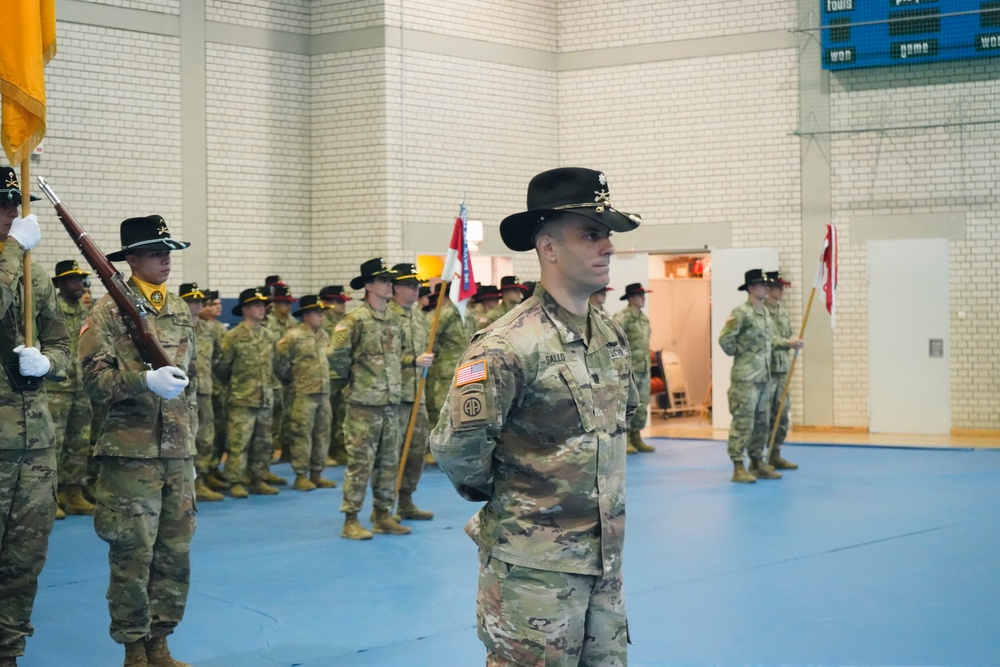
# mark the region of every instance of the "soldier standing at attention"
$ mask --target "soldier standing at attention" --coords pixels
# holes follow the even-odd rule
[[[501,301],[497,307],[490,310],[485,319],[487,327],[491,324],[520,304],[524,300],[525,288],[521,283],[517,276],[502,276],[500,288],[501,296]]]
[[[275,343],[285,332],[299,324],[291,314],[292,305],[295,300],[290,289],[282,280],[279,275],[267,276],[265,283],[266,293],[270,301],[270,311],[262,324]],[[292,403],[293,386],[283,383],[276,374],[273,379],[274,399],[272,426],[272,441],[274,450],[280,450],[280,461],[289,463],[291,459],[290,443],[288,439],[288,419],[286,407]],[[266,481],[271,484],[286,485],[288,481],[276,475],[269,468]]]
[[[624,667],[627,663],[627,630],[622,572],[625,513],[626,423],[638,405],[625,334],[613,320],[589,304],[589,295],[608,284],[611,257],[615,250],[609,234],[634,230],[641,220],[612,208],[606,175],[589,169],[561,168],[535,175],[528,187],[528,211],[507,217],[499,227],[504,243],[514,251],[536,250],[542,275],[532,298],[476,336],[456,372],[441,421],[431,436],[431,451],[462,497],[485,504],[465,528],[479,547],[478,635],[487,648],[487,666],[520,665]]]
[[[0,667],[15,667],[18,656],[24,655],[26,638],[34,632],[30,620],[37,589],[37,581],[46,560],[48,541],[56,514],[57,462],[54,428],[44,387],[38,378],[56,381],[63,379],[70,365],[70,342],[62,315],[56,303],[53,286],[46,272],[36,263],[31,266],[32,298],[36,341],[23,340],[24,313],[23,304],[23,254],[37,245],[42,236],[35,214],[19,217],[21,195],[14,169],[0,166],[0,354],[6,371],[0,379]]]
[[[764,450],[767,441],[770,405],[767,389],[770,376],[773,334],[771,321],[763,303],[769,292],[767,277],[761,269],[753,269],[745,273],[745,282],[737,289],[748,292],[748,300],[735,308],[723,327],[719,339],[720,346],[726,354],[734,357],[728,394],[729,407],[732,417],[728,440],[728,454],[734,465],[733,483],[752,483],[759,479],[778,479],[782,476],[763,460]],[[801,342],[791,338],[786,347],[801,347]],[[750,471],[744,465],[744,450],[750,457]]]
[[[629,425],[628,442],[628,453],[645,452],[654,452],[655,448],[643,441],[640,432],[646,425],[650,391],[651,362],[650,357],[650,340],[651,332],[649,320],[642,309],[645,305],[645,294],[652,292],[644,289],[640,283],[626,285],[625,293],[620,300],[629,302],[626,307],[615,314],[613,319],[622,327],[628,338],[631,350],[631,359],[633,371],[640,398],[640,405]]]
[[[344,443],[343,427],[344,417],[346,413],[346,405],[343,399],[343,391],[347,384],[347,379],[338,376],[330,369],[330,400],[331,416],[330,441],[328,454],[329,458],[328,465],[335,466],[345,465],[347,461],[347,455]],[[353,299],[344,293],[342,285],[331,285],[320,289],[320,297],[325,303],[323,327],[331,340],[336,326],[344,316],[346,312],[346,302]]]
[[[399,319],[402,336],[401,353],[402,372],[401,377],[402,397],[398,413],[400,438],[404,442],[414,405],[418,383],[425,369],[429,368],[435,355],[425,353],[429,336],[429,328],[425,317],[413,307],[419,295],[420,283],[415,264],[410,263],[394,265],[393,299],[387,304],[391,312]],[[401,481],[396,515],[401,519],[418,520],[433,520],[433,513],[422,510],[413,503],[412,496],[416,489],[424,468],[429,436],[426,406],[426,392],[421,398]]]
[[[606,287],[596,291],[589,298],[590,302],[599,310],[604,311],[604,306],[606,302],[607,292],[614,289],[610,287]]]
[[[329,395],[330,379],[327,351],[329,336],[323,328],[324,306],[318,295],[308,295],[300,298],[299,309],[292,314],[303,319],[300,324],[288,330],[277,342],[275,368],[282,382],[293,388],[293,401],[286,407],[289,417],[288,439],[291,444],[291,463],[296,476],[293,489],[299,491],[336,487],[336,482],[321,477],[329,447],[330,411]]]
[[[89,272],[81,270],[76,260],[65,260],[57,263],[52,281],[58,291],[56,301],[66,323],[70,344],[70,363],[66,374],[67,379],[61,382],[46,382],[50,412],[55,425],[60,492],[59,499],[62,506],[58,513],[74,515],[93,515],[95,507],[84,495],[91,449],[90,435],[92,415],[91,404],[80,383],[79,362],[77,351],[80,331],[89,310],[80,302],[88,281]]]
[[[243,320],[222,337],[222,353],[218,366],[218,378],[229,388],[226,402],[227,422],[227,459],[223,473],[230,485],[230,497],[238,499],[247,498],[250,492],[262,495],[274,495],[279,491],[267,483],[268,471],[273,449],[272,441],[273,369],[274,343],[262,324],[265,318],[267,299],[257,287],[242,291],[232,313]]]
[[[778,270],[766,273],[769,283],[769,292],[765,304],[771,320],[774,335],[779,344],[772,346],[771,377],[768,389],[770,396],[770,417],[767,438],[777,421],[778,427],[773,445],[768,456],[768,464],[777,469],[797,469],[798,465],[780,457],[780,447],[784,442],[789,429],[791,396],[787,396],[780,416],[778,412],[790,365],[788,348],[781,346],[781,341],[790,341],[792,337],[792,326],[787,312],[781,303],[786,287],[790,287],[791,283],[783,279]]]
[[[83,384],[90,398],[107,406],[94,453],[99,459],[99,472],[94,494],[97,505],[94,522],[97,535],[109,544],[110,580],[107,596],[111,618],[110,634],[113,640],[125,646],[125,667],[185,665],[171,658],[166,641],[184,615],[190,580],[190,543],[195,530],[194,463],[197,416],[196,387],[188,378],[196,377],[194,325],[187,304],[177,296],[168,292],[165,285],[171,270],[171,251],[186,249],[190,244],[172,239],[163,217],[155,215],[122,221],[120,229],[122,250],[108,255],[109,261],[126,261],[132,273],[128,284],[145,303],[149,327],[175,365],[149,371],[113,299],[107,294],[95,304],[81,333],[79,345]]]
[[[446,285],[440,311],[434,347],[435,358],[429,370],[426,384],[429,427],[432,431],[437,423],[457,366],[469,343],[469,336],[458,310],[448,295],[450,285]],[[433,295],[440,295],[440,284],[433,288]],[[428,314],[429,322],[433,317],[433,308]]]
[[[194,322],[197,372],[197,403],[198,427],[195,439],[196,450],[195,467],[196,471],[195,488],[196,500],[200,502],[216,502],[224,500],[224,496],[208,487],[205,482],[210,476],[215,436],[215,427],[212,401],[213,387],[213,370],[221,356],[221,342],[210,324],[199,317],[206,297],[196,283],[185,283],[180,286],[179,295],[187,304]]]
[[[395,273],[380,259],[372,259],[361,264],[360,275],[351,281],[351,289],[365,289],[364,302],[345,316],[336,327],[329,351],[330,366],[338,376],[349,379],[343,396],[348,405],[343,429],[348,458],[344,481],[341,511],[346,515],[341,537],[358,540],[372,539],[372,533],[362,527],[357,517],[363,503],[368,483],[371,478],[373,497],[372,527],[375,533],[408,534],[410,529],[399,524],[392,516],[396,475],[400,457],[401,438],[398,426],[398,412],[401,399],[401,322],[386,308],[392,296],[392,283]]]
[[[229,491],[229,485],[218,468],[222,456],[226,450],[226,412],[225,408],[226,386],[218,380],[217,371],[218,359],[214,359],[212,369],[212,406],[214,422],[214,441],[208,474],[204,479],[206,486],[215,491]],[[207,290],[204,305],[199,315],[199,319],[207,323],[215,338],[221,354],[221,344],[222,338],[228,327],[217,318],[221,315],[221,301],[218,290]]]
[[[470,338],[476,332],[486,327],[490,322],[490,314],[500,306],[501,296],[500,290],[494,285],[481,285],[470,299],[476,307],[471,314],[467,311],[467,328]]]

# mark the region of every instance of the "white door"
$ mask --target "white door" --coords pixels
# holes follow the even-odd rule
[[[947,434],[950,430],[950,322],[949,299],[948,241],[944,239],[909,239],[868,242],[869,430],[873,433]]]
[[[732,360],[721,348],[718,342],[719,335],[732,310],[747,299],[747,292],[737,290],[743,284],[745,272],[755,268],[770,271],[778,270],[778,254],[775,248],[756,248],[752,249],[724,249],[711,251],[711,326],[712,346],[712,403],[713,429],[728,429],[731,419],[728,403],[727,393],[730,383]]]
[[[640,283],[648,289],[650,275],[648,254],[641,252],[616,252],[611,262],[609,287],[614,289],[608,293],[604,311],[612,315],[625,307],[627,303],[619,299],[624,293],[626,285],[634,283]]]

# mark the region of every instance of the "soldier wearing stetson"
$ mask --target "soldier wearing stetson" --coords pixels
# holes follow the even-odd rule
[[[323,328],[324,316],[324,304],[318,295],[307,295],[300,298],[298,310],[294,311],[293,316],[302,318],[300,324],[286,331],[276,344],[275,371],[284,384],[292,388],[292,402],[286,406],[289,430],[287,435],[291,450],[291,463],[296,476],[293,488],[298,491],[310,491],[319,488],[334,488],[336,483],[321,477],[329,446],[330,412],[329,396],[330,386],[330,373],[326,355],[329,337]]]
[[[70,339],[70,363],[66,380],[59,382],[46,382],[50,410],[55,426],[60,492],[58,501],[67,515],[92,515],[95,507],[84,495],[91,449],[90,437],[92,414],[91,403],[81,385],[77,351],[80,331],[89,310],[80,301],[89,282],[89,272],[82,270],[77,261],[72,259],[57,262],[52,280],[57,290],[56,302],[65,320]]]
[[[212,400],[214,388],[213,377],[215,367],[221,357],[221,340],[209,322],[199,318],[208,296],[199,288],[197,283],[182,283],[179,289],[179,295],[188,305],[192,318],[195,323],[195,343],[197,354],[197,399],[198,427],[195,439],[196,450],[195,465],[197,473],[195,484],[196,499],[200,502],[219,502],[225,497],[205,484],[211,478],[212,462],[215,439],[215,418]]]
[[[270,310],[263,324],[275,344],[286,331],[296,326],[297,322],[291,314],[292,306],[295,300],[289,287],[277,274],[265,278],[265,293],[269,300]],[[291,459],[287,406],[291,405],[294,390],[292,386],[284,383],[275,375],[273,381],[274,397],[272,431],[272,441],[274,450],[280,450],[280,461],[289,463]],[[268,483],[284,486],[288,481],[268,470]]]
[[[336,327],[330,344],[329,363],[338,376],[349,379],[344,395],[347,404],[344,433],[349,462],[345,472],[341,510],[346,515],[341,537],[358,540],[371,539],[372,533],[362,527],[357,518],[365,497],[368,481],[372,479],[373,509],[371,519],[374,533],[407,534],[411,530],[399,524],[392,516],[395,481],[401,446],[397,415],[401,398],[401,333],[399,321],[387,307],[392,295],[392,284],[395,272],[387,267],[382,259],[372,259],[361,264],[360,274],[351,281],[351,289],[365,289],[364,302],[346,315]]]
[[[26,639],[33,631],[30,621],[39,575],[46,559],[48,540],[56,513],[57,466],[54,428],[42,378],[59,381],[64,378],[70,364],[69,349],[70,344],[62,314],[56,304],[55,291],[47,273],[36,261],[31,267],[32,311],[36,325],[34,341],[25,341],[23,337],[25,313],[23,307],[24,253],[40,243],[41,231],[34,214],[19,218],[21,194],[14,171],[9,167],[0,167],[0,354],[6,373],[0,374],[0,553],[0,665],[15,665],[16,657],[23,655]]]
[[[242,317],[242,321],[226,332],[222,339],[222,353],[217,369],[218,378],[229,389],[226,397],[227,427],[226,439],[227,455],[224,474],[230,486],[230,497],[237,499],[247,498],[249,494],[273,495],[279,492],[267,482],[273,448],[272,439],[272,412],[274,397],[274,342],[263,326],[268,300],[259,288],[249,288],[241,292],[231,314]]]
[[[107,406],[94,454],[101,460],[94,494],[97,505],[94,522],[97,534],[108,543],[111,575],[108,593],[112,638],[125,646],[125,665],[179,665],[169,655],[166,640],[184,615],[190,579],[190,542],[195,529],[194,464],[197,411],[196,388],[196,351],[193,320],[186,302],[165,288],[171,269],[171,252],[186,249],[191,244],[173,239],[163,217],[154,215],[124,220],[120,229],[122,249],[107,256],[110,261],[126,261],[132,273],[128,283],[148,311],[149,327],[175,365],[149,371],[113,299],[107,294],[94,305],[80,336],[79,349],[84,387],[91,399]]]
[[[789,428],[791,399],[790,393],[782,404],[781,400],[790,366],[788,348],[783,343],[792,339],[793,331],[788,313],[781,303],[786,287],[791,287],[791,283],[784,279],[778,270],[766,273],[769,283],[769,292],[764,304],[768,311],[777,343],[772,346],[771,375],[768,388],[771,404],[768,440],[776,422],[778,426],[773,445],[768,453],[768,463],[776,469],[797,469],[798,465],[783,458],[780,453],[780,449],[785,440]]]
[[[479,547],[480,577],[477,610],[479,636],[487,648],[487,665],[537,664],[623,666],[627,664],[627,631],[622,574],[625,509],[625,424],[638,405],[625,334],[609,317],[589,304],[590,294],[607,285],[613,246],[609,234],[635,229],[640,219],[612,208],[606,175],[589,169],[561,168],[538,174],[528,186],[528,211],[504,218],[499,229],[504,243],[514,251],[536,250],[542,276],[532,297],[475,337],[454,375],[440,422],[430,439],[438,464],[464,498],[485,504],[465,528]]]
[[[432,431],[436,425],[460,358],[467,348],[471,336],[463,323],[462,317],[456,306],[451,300],[449,294],[450,285],[446,285],[443,294],[443,302],[440,306],[438,324],[433,350],[436,357],[428,372],[426,384],[429,427]],[[433,287],[433,296],[441,295],[440,284]],[[431,322],[434,315],[433,309],[426,314]]]
[[[728,440],[728,454],[734,465],[732,481],[738,483],[752,483],[759,479],[777,479],[782,476],[763,460],[768,434],[770,403],[767,389],[770,378],[774,335],[770,318],[764,305],[769,289],[767,277],[761,269],[746,271],[744,283],[737,288],[748,293],[748,300],[735,308],[720,332],[719,343],[725,353],[734,357],[728,394],[729,407],[732,417]],[[801,341],[792,338],[785,343],[786,347],[801,347]],[[749,472],[744,464],[744,451],[750,457]]]
[[[420,282],[415,264],[410,263],[394,264],[393,300],[387,306],[399,319],[402,335],[402,376],[402,400],[399,410],[399,431],[404,441],[415,402],[418,383],[432,363],[435,355],[426,353],[429,334],[429,329],[425,316],[414,308],[419,294]],[[433,518],[433,513],[422,510],[414,504],[412,498],[423,471],[428,444],[428,417],[426,407],[426,392],[422,392],[401,481],[396,515],[402,519],[429,520]]]
[[[649,319],[642,310],[645,305],[645,294],[652,291],[644,289],[640,283],[626,285],[625,292],[619,300],[628,302],[627,307],[615,313],[613,318],[624,330],[629,340],[633,372],[640,397],[640,405],[629,425],[628,442],[628,453],[645,452],[654,452],[655,448],[642,440],[640,431],[646,426],[648,406],[650,398],[650,377],[651,373],[650,342],[651,331]]]
[[[495,308],[491,310],[485,319],[485,326],[488,326],[509,312],[524,300],[524,286],[517,276],[503,276],[499,287],[501,294],[501,303]]]
[[[346,378],[340,378],[331,368],[330,373],[330,398],[331,416],[330,439],[328,454],[329,458],[328,465],[337,466],[346,464],[347,458],[343,435],[343,424],[346,411],[346,407],[343,397],[343,392],[347,384]],[[321,289],[319,295],[326,306],[324,310],[324,322],[323,327],[329,337],[333,337],[334,329],[346,313],[346,303],[353,299],[345,293],[342,285],[328,285]]]
[[[608,292],[614,289],[610,287],[606,287],[594,292],[589,299],[591,303],[600,310],[604,311],[604,305],[606,302]]]

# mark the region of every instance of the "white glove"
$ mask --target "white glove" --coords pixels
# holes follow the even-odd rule
[[[37,348],[20,345],[13,349],[19,356],[19,371],[22,376],[31,377],[43,377],[49,370],[51,366],[49,359]]]
[[[30,250],[39,244],[41,237],[41,231],[37,218],[34,214],[30,214],[24,218],[18,217],[13,220],[8,236],[16,240],[23,246],[25,250]]]
[[[154,393],[163,398],[168,400],[176,398],[184,389],[188,385],[189,381],[185,373],[180,368],[167,366],[151,371],[145,372],[145,378],[148,388]]]

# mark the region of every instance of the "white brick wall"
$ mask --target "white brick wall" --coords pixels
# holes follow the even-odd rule
[[[296,296],[311,290],[312,225],[310,194],[310,58],[249,48],[209,44],[206,55],[208,188],[208,219],[211,242],[209,250],[209,285],[231,298],[244,289],[263,284],[266,275],[280,274]]]
[[[313,34],[320,34],[376,27],[386,24],[386,12],[383,0],[313,0],[311,12],[311,24]]]
[[[210,20],[246,26],[307,34],[311,28],[310,0],[206,0],[206,18]]]
[[[124,8],[178,15],[180,8],[180,0],[81,0],[84,2],[90,2],[96,4],[106,5]]]
[[[556,50],[556,2],[551,0],[425,0],[420,2],[402,2],[401,19],[407,28],[443,35],[457,36],[480,41],[551,51]]]

